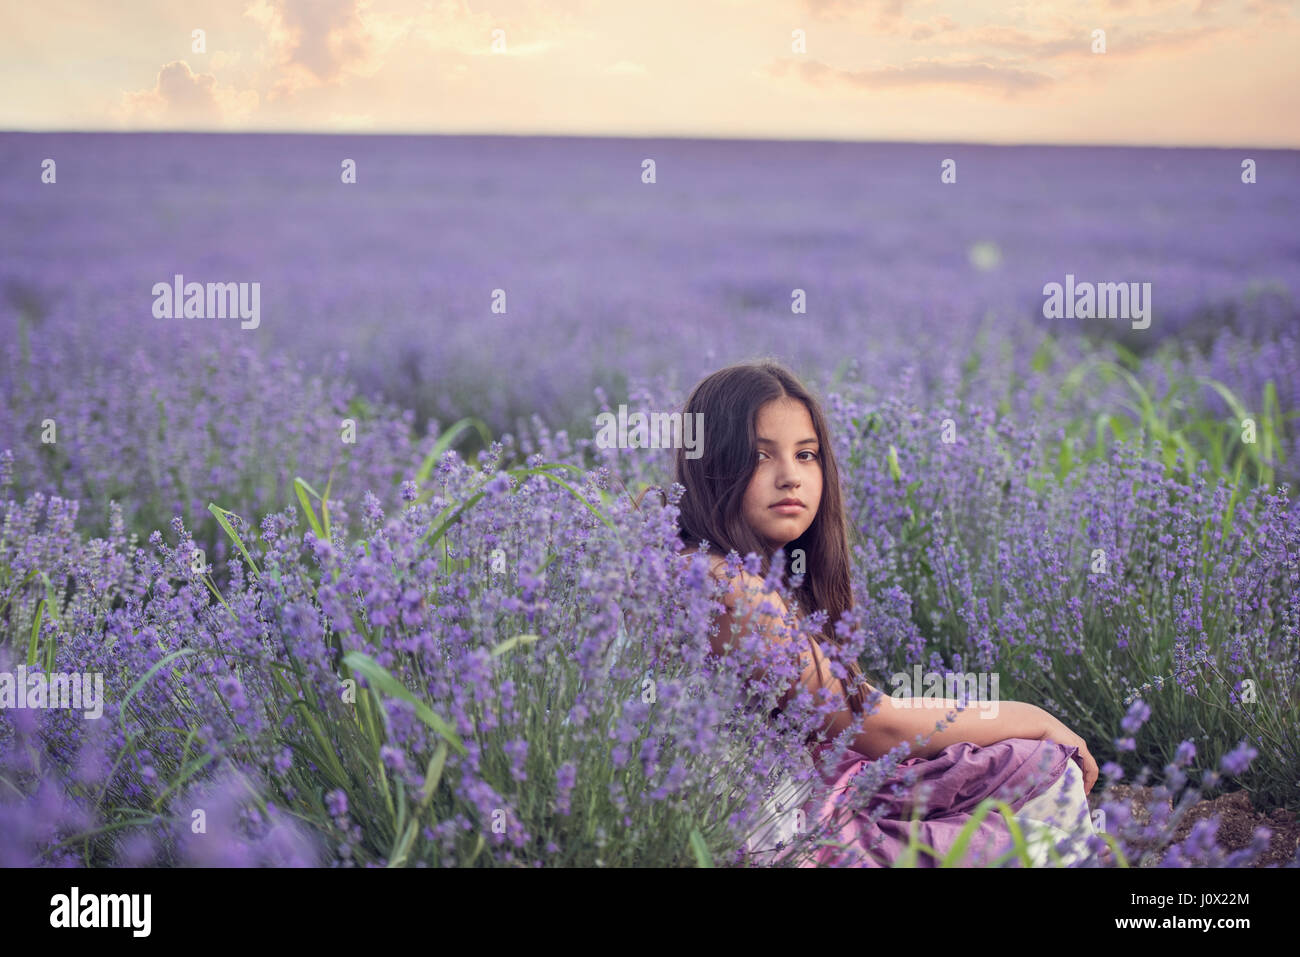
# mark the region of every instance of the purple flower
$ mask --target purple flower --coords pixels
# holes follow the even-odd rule
[[[1131,704],[1126,715],[1121,721],[1122,729],[1130,734],[1135,734],[1150,717],[1151,711],[1148,705],[1139,698]]]
[[[378,499],[370,490],[366,490],[363,497],[363,514],[366,520],[376,526],[381,525],[384,521],[384,513]]]
[[[274,768],[277,774],[282,776],[287,774],[292,766],[292,753],[290,749],[286,748],[281,750],[274,760]]]
[[[529,748],[528,742],[520,737],[504,743],[503,747],[506,754],[511,760],[511,776],[516,781],[526,781],[527,777],[524,767]]]
[[[569,801],[572,790],[576,783],[576,768],[572,762],[566,762],[557,769],[556,776],[557,789],[556,810],[558,814],[569,814]]]
[[[1223,756],[1220,763],[1220,768],[1226,775],[1240,776],[1245,772],[1253,760],[1258,756],[1259,752],[1243,740],[1234,750]]]

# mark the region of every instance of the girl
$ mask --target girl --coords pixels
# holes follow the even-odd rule
[[[809,820],[825,820],[837,810],[824,800],[852,786],[853,775],[902,742],[911,745],[907,756],[869,804],[837,831],[844,848],[821,847],[807,864],[889,865],[907,845],[914,803],[925,794],[899,782],[909,769],[928,796],[917,837],[943,856],[980,802],[991,795],[1006,800],[1036,838],[1034,864],[1046,862],[1045,838],[1079,840],[1092,833],[1085,796],[1099,775],[1084,740],[1047,712],[1029,703],[1000,702],[993,720],[969,706],[937,734],[934,724],[959,705],[950,699],[927,708],[907,706],[911,699],[877,695],[855,662],[847,666],[852,689],[833,676],[820,642],[811,639],[799,657],[802,683],[820,705],[828,696],[841,707],[828,718],[810,756],[828,790],[814,800],[809,791],[789,788],[777,797],[803,807]],[[763,560],[759,576],[743,572],[730,582],[712,651],[722,656],[731,646],[733,624],[770,642],[790,643],[781,619],[788,611],[778,595],[762,588],[772,554],[783,548],[788,557],[801,548],[806,564],[803,583],[794,592],[800,616],[825,608],[824,641],[840,644],[833,625],[852,604],[849,549],[837,467],[823,414],[815,398],[778,362],[766,360],[727,367],[703,379],[691,393],[683,412],[704,414],[703,454],[694,459],[677,450],[675,480],[687,489],[680,502],[679,530],[691,562],[701,541],[708,542],[712,574],[721,579],[725,554],[756,552]],[[1004,820],[997,812],[985,817],[970,846],[977,849],[976,859],[988,862],[1011,845]],[[785,812],[786,830],[770,827],[749,840],[759,860],[772,860],[770,844],[788,843],[793,812]],[[851,734],[850,749],[836,767],[819,762],[841,732]],[[777,715],[799,689],[793,683],[771,715]],[[923,852],[916,862],[930,867],[939,861]],[[765,600],[777,613],[755,612]],[[927,743],[915,744],[916,736],[930,734]],[[876,700],[874,714],[864,703]],[[1044,823],[1050,817],[1064,828]]]

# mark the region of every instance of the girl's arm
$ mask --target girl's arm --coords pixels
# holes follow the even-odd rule
[[[906,741],[911,748],[905,757],[931,757],[953,743],[966,742],[983,747],[1011,737],[1042,739],[1055,720],[1047,711],[1025,702],[999,701],[997,718],[981,717],[978,704],[970,704],[939,732],[934,731],[936,723],[947,720],[948,712],[955,712],[959,703],[952,699],[897,698],[886,694],[876,703],[876,712],[857,716],[846,706],[834,711],[823,726],[822,737],[829,742],[851,726],[856,728],[850,748],[874,760]],[[723,598],[726,609],[714,642],[714,653],[723,654],[728,649],[738,600],[743,596],[746,609],[739,634],[759,633],[770,643],[789,647],[794,641],[781,621],[787,610],[777,593],[763,590],[761,579],[742,571]],[[830,700],[843,705],[846,699],[843,683],[832,675],[828,661],[815,639],[799,649],[801,676],[781,697],[779,706],[783,708],[803,684],[812,695],[817,706]],[[774,615],[759,610],[764,600],[777,609]],[[748,680],[758,681],[765,672],[761,667]],[[930,734],[929,740],[919,746],[913,739]],[[867,695],[877,690],[866,684]],[[928,707],[918,706],[923,700]]]

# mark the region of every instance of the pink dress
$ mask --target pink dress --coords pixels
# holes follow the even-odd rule
[[[1093,832],[1082,787],[1082,773],[1074,759],[1079,749],[1048,740],[1011,738],[985,746],[957,742],[930,758],[912,757],[898,764],[865,807],[854,810],[839,804],[870,776],[873,760],[849,750],[837,765],[828,766],[827,744],[814,748],[808,764],[821,770],[811,781],[779,789],[773,800],[773,823],[751,835],[747,845],[755,863],[772,863],[796,848],[792,841],[800,830],[816,831],[820,822],[828,822],[824,834],[841,846],[826,843],[812,851],[799,849],[800,866],[890,866],[902,856],[909,841],[909,828],[915,826],[917,840],[946,856],[981,801],[992,796],[1008,803],[1031,846],[1031,864],[1048,864],[1048,842],[1057,846],[1066,864],[1083,856],[1082,841]],[[966,847],[965,864],[975,866],[993,862],[1014,846],[1003,815],[994,810],[982,819]],[[940,861],[921,849],[914,859],[915,867],[934,867]],[[919,809],[919,821],[912,825],[913,811]]]

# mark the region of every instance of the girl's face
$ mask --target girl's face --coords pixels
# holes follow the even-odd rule
[[[820,503],[823,479],[820,448],[809,412],[803,403],[789,396],[766,403],[760,408],[756,424],[757,445],[756,466],[743,499],[743,517],[774,551],[799,537],[810,527]],[[801,507],[778,505],[788,500],[796,500]]]

